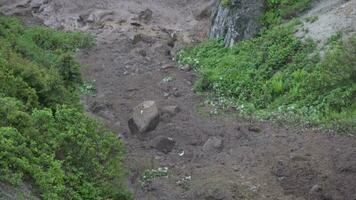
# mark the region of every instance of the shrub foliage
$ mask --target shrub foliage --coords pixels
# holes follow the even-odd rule
[[[25,28],[17,19],[0,16],[0,181],[19,186],[24,181],[36,186],[38,194],[44,199],[130,199],[130,195],[123,188],[121,180],[124,175],[122,165],[123,148],[121,143],[112,133],[108,131],[99,123],[85,115],[79,101],[78,88],[82,83],[78,64],[74,59],[73,55],[78,48],[85,48],[93,44],[92,38],[83,34],[58,32],[47,28],[39,27]]]
[[[200,78],[196,84],[196,91],[212,91],[223,104],[229,104],[247,113],[255,113],[267,118],[274,115],[297,118],[307,122],[328,125],[336,125],[340,128],[355,129],[356,115],[356,35],[344,43],[340,42],[333,42],[329,47],[325,56],[321,59],[312,41],[302,41],[294,36],[295,27],[298,22],[294,21],[290,23],[274,27],[261,33],[259,37],[243,41],[237,44],[230,49],[225,48],[220,40],[211,40],[183,50],[177,55],[180,63],[193,65],[200,74]]]

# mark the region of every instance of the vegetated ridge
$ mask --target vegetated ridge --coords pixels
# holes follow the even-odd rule
[[[32,184],[34,194],[21,193],[17,194],[7,194],[0,190],[0,198],[28,199],[37,196],[47,200],[64,199],[129,199],[130,195],[123,188],[121,183],[124,172],[122,167],[123,145],[116,137],[101,124],[86,115],[79,101],[80,89],[83,83],[79,69],[79,65],[74,59],[73,55],[77,49],[92,46],[93,38],[80,33],[64,33],[41,27],[25,28],[20,21],[14,18],[0,16],[0,149],[0,182],[17,186]]]

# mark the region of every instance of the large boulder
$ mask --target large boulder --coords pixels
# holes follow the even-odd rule
[[[153,101],[144,101],[144,102],[140,104],[133,109],[133,113],[132,117],[129,121],[128,123],[131,133],[135,134],[140,133],[144,133],[152,131],[156,128],[159,123],[159,111],[155,102]]]
[[[236,42],[245,39],[251,38],[255,36],[259,31],[261,27],[259,21],[264,12],[264,6],[265,0],[230,0],[232,5],[224,5],[224,1],[220,1],[220,5],[213,11],[212,18],[212,22],[210,30],[210,37],[217,38],[224,38],[225,46],[232,46]]]

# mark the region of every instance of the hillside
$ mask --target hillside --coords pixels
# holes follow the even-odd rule
[[[347,200],[356,199],[355,76],[355,0],[295,0],[180,0],[0,0],[0,13],[21,18],[25,26],[13,18],[2,17],[0,26],[0,52],[0,65],[5,78],[0,80],[0,113],[3,119],[0,130],[0,157],[1,172],[0,177],[0,194],[9,199],[34,196],[39,199],[102,199],[175,200]],[[47,28],[32,27],[36,24],[44,24]]]

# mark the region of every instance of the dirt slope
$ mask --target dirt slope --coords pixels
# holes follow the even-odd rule
[[[229,115],[218,117],[205,116],[200,105],[203,100],[192,92],[191,88],[196,76],[193,72],[179,70],[172,60],[175,49],[186,43],[204,38],[207,30],[208,19],[205,11],[212,5],[214,1],[202,0],[70,0],[43,1],[39,0],[0,0],[1,10],[9,14],[25,15],[34,14],[46,25],[65,30],[82,30],[97,36],[97,47],[78,53],[78,59],[85,67],[82,72],[88,81],[95,81],[97,92],[93,95],[82,97],[88,111],[103,121],[117,134],[122,137],[127,149],[126,164],[130,172],[127,184],[135,192],[137,200],[219,200],[223,199],[310,200],[356,200],[356,137],[349,135],[339,135],[289,128],[279,124],[264,123],[245,120]],[[181,110],[175,117],[164,116],[156,130],[147,134],[143,139],[129,133],[127,122],[131,115],[132,108],[145,100],[155,100],[160,107],[168,105],[177,105]],[[168,167],[170,176],[156,179],[145,187],[141,187],[139,180],[143,171],[147,169],[155,169],[159,167]],[[151,148],[151,140],[157,136],[166,136],[174,139],[177,143],[172,152],[165,154]],[[217,149],[203,151],[206,140],[213,137],[221,139],[223,144]],[[185,178],[189,179],[183,184],[176,184]]]

